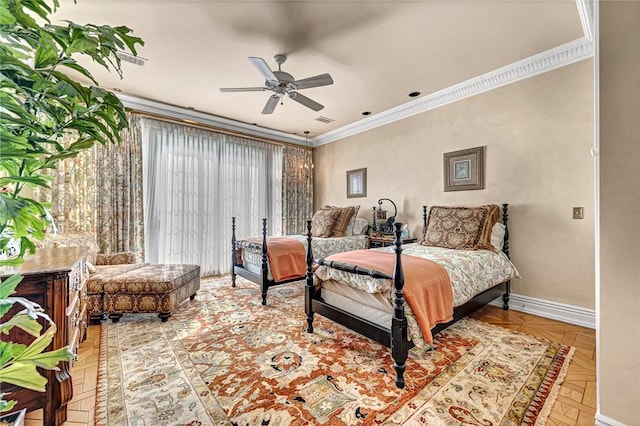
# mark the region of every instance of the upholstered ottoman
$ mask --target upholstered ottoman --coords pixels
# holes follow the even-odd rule
[[[91,311],[93,320],[99,311],[97,304],[102,297],[102,313],[109,314],[109,318],[114,322],[118,322],[123,313],[158,313],[159,318],[163,321],[167,321],[176,307],[188,298],[193,299],[200,287],[200,266],[179,264],[172,265],[154,264],[130,264],[126,265],[116,265],[100,268],[100,272],[91,276],[87,284]]]

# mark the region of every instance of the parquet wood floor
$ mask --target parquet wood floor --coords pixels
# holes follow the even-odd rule
[[[498,307],[492,306],[485,306],[471,316],[489,323],[516,331],[573,346],[575,351],[566,376],[547,423],[548,426],[573,425],[594,425],[596,408],[596,389],[595,330],[511,310],[505,311]]]
[[[595,331],[585,328],[515,311],[505,311],[493,306],[486,306],[472,315],[476,318],[492,324],[528,334],[574,346],[576,350],[547,424],[551,426],[578,425],[594,425],[596,401]],[[64,426],[94,425],[95,399],[100,338],[100,326],[93,325],[89,327],[87,340],[80,345],[80,359],[72,369],[74,396],[68,407],[68,419]],[[27,414],[26,426],[42,426],[42,411],[38,410]]]

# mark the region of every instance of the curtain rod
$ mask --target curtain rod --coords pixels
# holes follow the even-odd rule
[[[131,108],[127,108],[128,111],[144,117],[155,119],[162,121],[169,122],[195,128],[202,130],[212,131],[232,136],[236,136],[256,140],[274,145],[287,146],[291,146],[307,150],[314,151],[315,148],[311,146],[305,146],[288,142],[251,135],[222,128],[202,123],[198,123],[186,120],[149,112],[138,110]]]

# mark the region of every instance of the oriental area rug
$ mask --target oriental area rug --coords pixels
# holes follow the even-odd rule
[[[119,323],[103,322],[96,410],[96,425],[380,425],[393,424],[416,425],[533,425],[545,423],[571,359],[573,348],[515,332],[471,319],[463,319],[435,336],[436,349],[429,351],[412,350],[406,365],[404,390],[395,388],[395,372],[389,349],[318,315],[314,322],[314,334],[306,333],[303,281],[269,289],[268,306],[261,306],[259,287],[238,277],[238,286],[232,289],[229,277],[203,280],[195,301],[184,302],[164,324],[153,314],[124,315]]]

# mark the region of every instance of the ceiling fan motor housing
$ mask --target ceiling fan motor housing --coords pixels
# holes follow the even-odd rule
[[[273,71],[273,73],[278,79],[280,83],[273,85],[273,82],[271,82],[275,89],[279,87],[280,88],[287,92],[298,89],[295,83],[295,78],[290,74],[286,72],[280,71]],[[264,83],[268,86],[271,84],[268,80]]]

